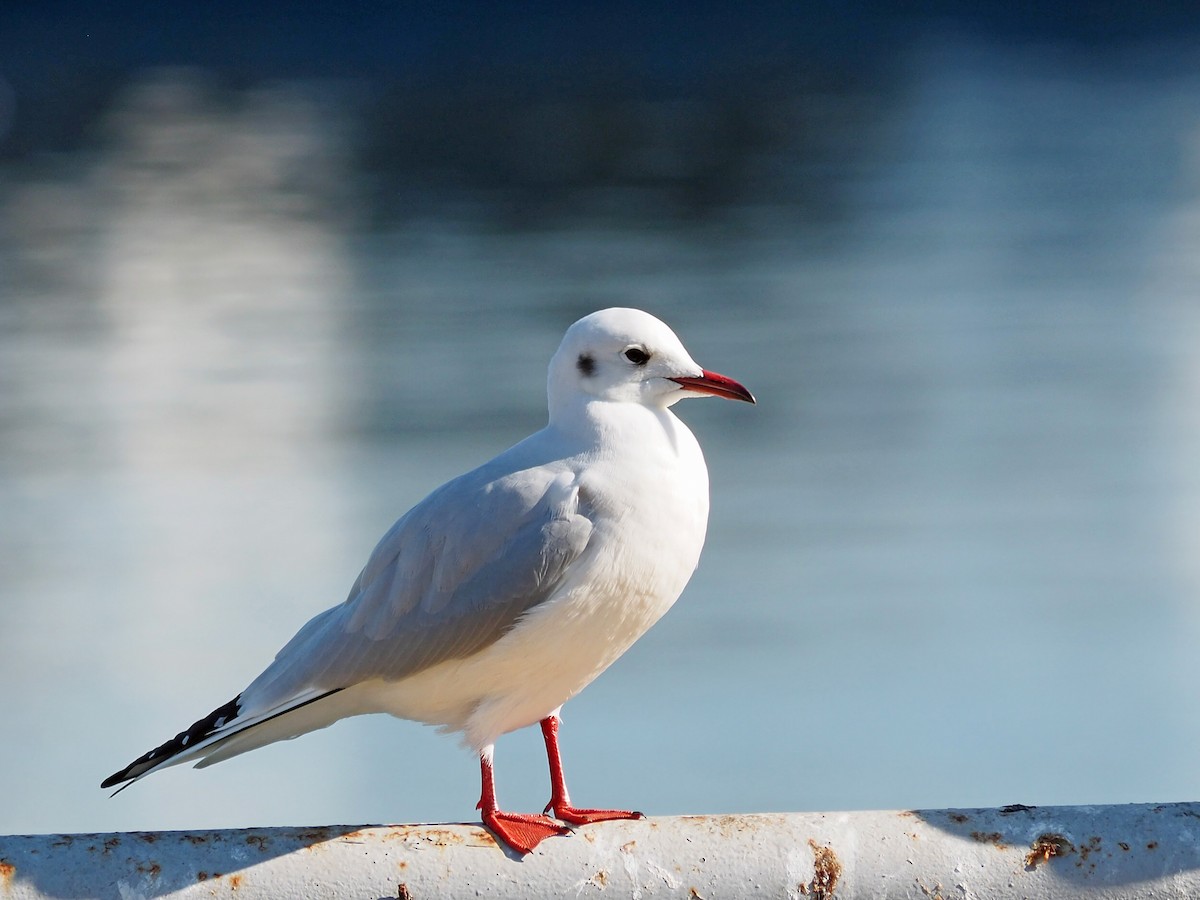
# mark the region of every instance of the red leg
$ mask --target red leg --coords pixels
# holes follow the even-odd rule
[[[493,766],[490,746],[481,755],[482,794],[477,808],[481,810],[483,823],[502,842],[520,854],[529,854],[544,838],[568,834],[571,830],[545,815],[509,813],[498,810],[495,792]]]
[[[552,812],[559,819],[575,825],[611,820],[644,818],[640,812],[606,809],[577,808],[571,805],[566,785],[558,742],[558,733],[559,719],[553,715],[544,719],[540,722],[545,742],[551,777],[552,797],[544,812]]]

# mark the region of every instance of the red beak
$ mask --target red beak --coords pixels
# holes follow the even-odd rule
[[[679,377],[671,379],[688,390],[721,397],[745,401],[752,404],[756,402],[752,394],[742,385],[736,381],[723,375],[706,370],[702,370],[702,375],[698,377]]]

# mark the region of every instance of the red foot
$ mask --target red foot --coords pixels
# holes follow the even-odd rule
[[[642,813],[634,811],[603,809],[578,808],[564,804],[555,806],[552,800],[546,809],[548,813],[552,811],[556,818],[574,825],[581,825],[604,821],[638,819],[645,818]]]
[[[564,777],[558,739],[559,720],[555,714],[540,721],[545,742],[551,777],[551,799],[543,812],[553,813],[557,818],[573,825],[580,825],[604,821],[637,819],[644,818],[643,813],[623,810],[578,808],[571,805]]]
[[[496,810],[483,812],[482,819],[485,826],[492,831],[497,838],[514,850],[524,855],[530,853],[545,838],[570,834],[569,828],[544,815],[509,813]]]

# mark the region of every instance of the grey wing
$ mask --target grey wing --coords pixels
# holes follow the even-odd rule
[[[370,678],[397,680],[446,660],[470,656],[499,639],[527,611],[553,596],[588,545],[594,528],[571,472],[531,469],[489,480],[487,470],[477,470],[443,486],[396,523],[375,549],[344,603],[315,617],[280,651],[275,660],[241,695],[249,707],[269,708],[306,690],[343,688]]]

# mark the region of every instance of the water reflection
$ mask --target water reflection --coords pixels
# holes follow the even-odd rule
[[[756,172],[801,172],[774,198],[762,185],[714,218],[613,217],[629,190],[603,186],[588,210],[519,229],[497,227],[487,189],[433,216],[428,198],[384,227],[362,209],[372,186],[355,167],[345,105],[324,90],[295,85],[228,94],[195,73],[162,73],[131,88],[109,114],[103,151],[20,176],[5,188],[0,297],[0,546],[7,626],[0,630],[0,679],[7,697],[0,769],[26,773],[0,812],[0,831],[71,830],[467,818],[476,797],[471,759],[416,725],[364,719],[200,773],[172,770],[110,802],[94,786],[105,773],[233,695],[310,613],[340,599],[378,534],[429,488],[539,427],[545,364],[566,324],[590,309],[618,303],[644,306],[673,323],[696,357],[752,386],[762,403],[747,415],[697,402],[684,411],[708,452],[715,490],[709,548],[684,602],[621,663],[568,708],[564,737],[578,796],[655,813],[1178,799],[1194,794],[1196,636],[1200,309],[1196,295],[1200,211],[1196,77],[1130,57],[1104,68],[1070,56],[958,45],[914,52],[901,83],[827,119],[822,138],[764,144]],[[546,799],[535,735],[502,742],[505,803],[533,809]],[[787,193],[817,173],[837,201],[817,211]],[[672,142],[647,163],[671,167]],[[658,210],[660,185],[638,201]],[[681,106],[662,121],[696,116]]]

